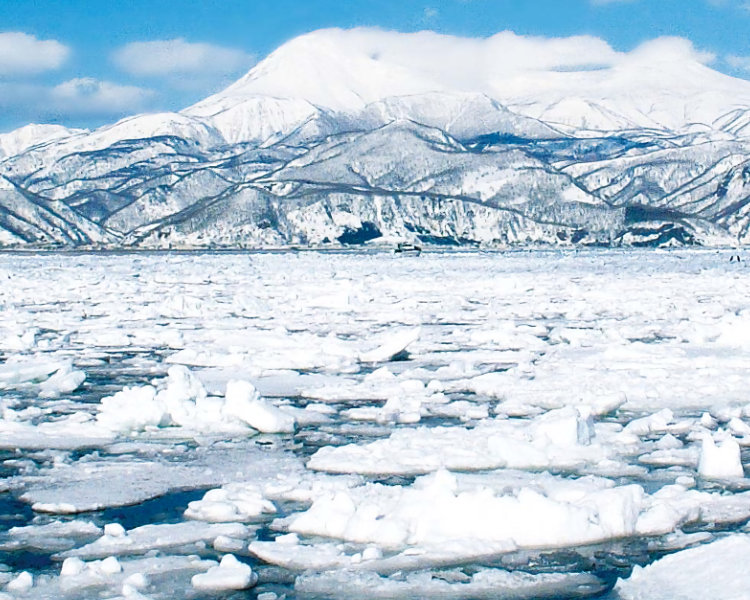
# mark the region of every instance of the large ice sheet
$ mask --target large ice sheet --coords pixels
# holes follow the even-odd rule
[[[426,473],[443,468],[454,470],[485,470],[505,467],[541,470],[549,468],[572,468],[580,464],[603,461],[614,455],[612,431],[601,427],[598,433],[589,416],[574,408],[563,408],[547,412],[533,420],[487,419],[474,428],[454,427],[424,427],[395,430],[389,438],[363,444],[321,448],[307,463],[310,469],[339,473],[354,472],[368,474],[415,474]]]
[[[61,464],[42,469],[32,475],[20,476],[11,481],[11,486],[21,492],[20,498],[38,511],[47,513],[70,514],[102,509],[107,507],[131,505],[175,491],[208,488],[247,478],[263,483],[276,481],[279,471],[292,475],[301,470],[301,461],[287,452],[265,452],[245,443],[210,446],[174,454],[168,451],[152,457],[134,458],[130,456],[102,457],[86,456],[71,464]]]
[[[407,487],[373,484],[324,496],[314,502],[309,510],[288,520],[288,530],[310,536],[322,536],[398,550],[407,546],[436,547],[452,546],[455,552],[476,555],[483,546],[494,543],[508,547],[556,547],[582,545],[635,534],[639,514],[645,506],[643,489],[636,485],[592,490],[574,501],[557,500],[529,487],[522,487],[514,494],[497,494],[485,488],[459,492],[457,479],[445,470],[419,479],[412,486]]]
[[[701,600],[708,598],[719,600],[739,600],[747,598],[750,587],[750,574],[747,569],[747,558],[750,553],[750,538],[746,535],[732,535],[709,544],[695,548],[688,549],[666,557],[644,568],[636,567],[629,578],[618,582],[616,589],[619,596],[625,600]]]

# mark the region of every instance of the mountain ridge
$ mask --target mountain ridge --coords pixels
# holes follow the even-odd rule
[[[316,31],[286,43],[231,86],[180,112],[136,115],[90,132],[46,126],[0,135],[0,208],[0,246],[39,245],[169,247],[248,247],[371,243],[388,245],[407,238],[425,243],[489,245],[526,244],[662,245],[746,243],[750,234],[750,83],[717,73],[702,63],[708,59],[684,40],[661,37],[628,53],[616,52],[603,41],[585,36],[542,40],[504,32],[480,41],[425,32],[406,34],[368,29]]]

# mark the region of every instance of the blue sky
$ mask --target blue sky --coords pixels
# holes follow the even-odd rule
[[[324,27],[372,26],[402,31],[428,29],[455,35],[485,37],[509,28],[517,33],[552,37],[585,34],[601,37],[617,50],[630,50],[643,41],[666,35],[686,37],[700,50],[716,55],[710,66],[729,74],[750,79],[750,0],[352,0],[0,0],[0,131],[7,131],[30,122],[53,122],[71,126],[93,127],[139,111],[178,110],[232,82],[279,45],[300,34]]]

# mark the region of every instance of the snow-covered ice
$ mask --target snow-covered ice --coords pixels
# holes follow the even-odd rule
[[[258,577],[252,570],[250,566],[239,561],[231,554],[227,554],[221,560],[218,566],[212,567],[205,573],[194,575],[191,581],[194,587],[201,590],[214,590],[218,591],[227,590],[240,590],[250,588],[256,584]]]
[[[688,549],[666,557],[644,568],[636,567],[630,578],[619,582],[616,589],[622,600],[688,600],[710,598],[718,600],[740,600],[747,597],[750,586],[750,576],[746,567],[747,558],[750,553],[750,538],[746,535],[733,535],[697,548]]]
[[[730,267],[722,251],[540,251],[427,253],[404,260],[385,253],[264,253],[2,254],[0,265],[10,284],[0,287],[0,511],[0,598],[208,598],[257,585],[251,593],[264,598],[438,597],[449,598],[539,597],[690,598],[704,588],[715,598],[729,598],[746,583],[739,555],[747,553],[744,526],[750,518],[750,481],[744,476],[750,432],[747,326],[750,298],[745,263]]]

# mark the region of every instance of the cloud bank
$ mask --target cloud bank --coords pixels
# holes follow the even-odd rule
[[[25,122],[59,122],[64,123],[72,119],[114,119],[151,108],[156,95],[153,91],[135,86],[130,86],[89,78],[74,78],[53,86],[27,82],[0,82],[0,111],[9,114],[14,114]]]
[[[457,92],[483,93],[502,102],[523,100],[526,96],[556,100],[565,95],[587,95],[593,98],[601,92],[611,96],[641,88],[657,89],[664,86],[684,90],[700,83],[701,74],[685,78],[686,69],[696,72],[715,58],[711,53],[700,51],[684,38],[662,37],[643,44],[628,52],[615,51],[604,39],[587,35],[560,38],[518,35],[508,30],[486,38],[466,38],[430,32],[404,33],[367,28],[320,30],[297,38],[278,49],[243,78],[222,93],[227,96],[248,97],[256,95],[303,99],[316,105],[337,110],[357,110],[366,104],[389,97],[435,92]]]
[[[135,76],[150,77],[159,77],[169,75],[221,75],[249,69],[255,61],[253,56],[243,51],[204,43],[193,43],[180,39],[134,42],[126,45],[116,51],[113,56],[114,63],[125,72]]]
[[[154,91],[135,86],[122,85],[107,81],[102,81],[92,78],[76,78],[64,82],[51,89],[49,96],[53,106],[69,114],[99,114],[103,115],[124,113],[144,108],[155,95]]]
[[[25,76],[58,69],[67,61],[71,53],[70,48],[55,40],[39,40],[35,36],[20,32],[1,32],[0,37],[0,75]]]
[[[725,60],[727,64],[734,69],[745,72],[750,72],[750,56],[728,55]]]

